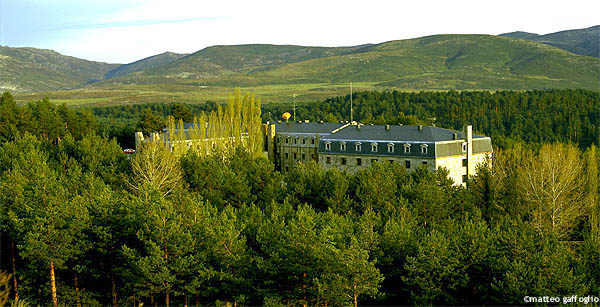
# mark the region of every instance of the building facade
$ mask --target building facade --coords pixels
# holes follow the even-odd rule
[[[477,165],[486,162],[492,155],[491,138],[473,134],[471,126],[465,126],[462,132],[442,128],[427,126],[377,125],[365,125],[354,122],[329,123],[301,121],[302,122],[268,123],[263,126],[263,154],[274,163],[277,169],[284,173],[290,171],[300,163],[316,162],[326,169],[335,168],[352,173],[368,167],[375,163],[399,163],[409,171],[424,166],[432,170],[446,168],[455,184],[463,184],[469,176],[475,175]],[[216,139],[204,138],[195,141],[188,130],[189,126],[185,126],[183,141],[171,141],[166,129],[161,133],[153,133],[146,140],[141,132],[136,133],[136,151],[143,142],[161,142],[170,145],[173,151],[178,144],[184,147],[181,151],[194,146],[201,146],[203,151],[210,152],[215,150]]]
[[[317,123],[300,122],[296,123],[282,123],[270,124],[271,140],[272,147],[265,147],[269,152],[278,169],[287,173],[300,162],[305,163],[312,160],[318,162],[324,169],[335,168],[353,173],[376,163],[399,163],[409,170],[413,170],[422,165],[432,170],[446,168],[455,184],[463,184],[468,176],[475,175],[477,165],[486,161],[492,154],[491,138],[472,134],[472,126],[466,126],[462,132],[427,126],[373,125],[364,125],[356,123]]]
[[[310,161],[319,161],[318,149],[319,139],[336,132],[351,124],[345,123],[325,123],[321,122],[311,123],[306,120],[301,122],[273,123],[267,123],[265,133],[267,137],[264,141],[264,145],[267,157],[275,164],[277,169],[283,172],[288,172],[300,162],[307,163]]]

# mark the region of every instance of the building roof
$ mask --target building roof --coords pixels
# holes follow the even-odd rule
[[[277,134],[316,134],[323,135],[330,134],[332,131],[345,125],[344,123],[327,123],[313,122],[309,123],[301,122],[302,123],[294,122],[290,122],[286,123],[275,123],[275,130]]]
[[[457,139],[464,139],[462,132],[442,128],[427,126],[422,126],[422,130],[417,126],[409,126],[389,125],[389,130],[386,129],[386,125],[361,125],[359,130],[356,126],[349,126],[333,134],[328,135],[320,139],[323,140],[343,140],[384,141],[415,142],[433,142],[450,141],[454,140],[454,133],[457,133]],[[473,134],[473,139],[482,138],[486,138],[483,136]]]

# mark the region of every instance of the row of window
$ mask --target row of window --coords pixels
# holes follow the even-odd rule
[[[305,153],[301,153],[301,160],[306,160],[306,155]],[[284,156],[286,160],[289,159],[289,153],[285,152],[287,153],[284,153]],[[293,159],[296,160],[297,160],[298,157],[297,153],[293,153]],[[311,154],[311,159],[315,160],[315,154]]]
[[[394,153],[395,144],[391,143],[387,143],[387,153]],[[362,142],[355,142],[355,152],[362,152]],[[428,154],[428,144],[421,144],[421,154]],[[404,153],[411,153],[411,144],[403,144]],[[378,152],[378,143],[371,143],[371,152]],[[340,151],[346,151],[346,142],[339,142],[340,149],[339,147]],[[331,150],[331,142],[325,142],[325,150]]]
[[[410,160],[406,160],[404,161],[405,167],[407,169],[411,168],[411,162]],[[362,158],[356,158],[356,165],[358,166],[362,166]],[[342,157],[340,163],[341,161],[341,165],[347,165],[347,158],[343,157]],[[332,157],[328,156],[326,158],[326,163],[328,164],[332,164]],[[371,163],[379,162],[378,161],[378,159],[371,159]],[[428,161],[422,161],[423,166],[424,165],[428,165]],[[390,164],[394,163],[394,160],[387,160]]]
[[[297,137],[290,137],[288,136],[284,138],[285,145],[286,144],[291,144],[289,143],[297,144],[299,138]],[[301,138],[301,143],[303,144],[307,144],[307,138]],[[310,144],[315,144],[315,138],[311,138],[310,140]],[[278,137],[280,138],[277,138],[277,141],[279,144],[282,138],[283,137]],[[290,139],[292,140],[290,143]]]

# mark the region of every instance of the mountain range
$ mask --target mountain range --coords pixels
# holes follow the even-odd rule
[[[525,39],[553,46],[570,52],[575,54],[596,57],[600,57],[600,25],[584,29],[568,30],[542,35],[520,31],[502,34],[499,35],[502,36]]]
[[[0,47],[0,91],[29,92],[49,91],[87,87],[100,88],[130,85],[171,84],[233,87],[239,86],[246,87],[280,84],[300,84],[365,82],[379,87],[405,89],[493,89],[574,88],[598,89],[600,60],[598,53],[600,25],[586,29],[565,31],[543,35],[524,32],[515,32],[498,35],[436,35],[412,39],[347,47],[313,47],[259,44],[209,47],[191,54],[164,53],[124,65],[95,62],[62,55],[51,50],[24,48]]]

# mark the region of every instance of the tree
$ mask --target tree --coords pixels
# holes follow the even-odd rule
[[[51,295],[53,306],[57,307],[58,303],[56,280],[56,271],[65,268],[68,261],[75,259],[85,250],[86,242],[83,232],[87,227],[89,221],[86,206],[87,199],[79,194],[81,184],[86,182],[85,178],[77,164],[72,161],[65,161],[64,173],[58,173],[50,167],[47,155],[36,148],[20,154],[11,171],[5,174],[0,182],[0,190],[5,197],[3,202],[8,200],[7,208],[26,208],[25,210],[15,211],[9,214],[10,224],[20,228],[17,247],[20,251],[20,255],[29,262],[49,269]]]
[[[132,159],[132,178],[133,182],[130,183],[131,187],[139,191],[147,191],[141,188],[145,185],[150,186],[164,196],[170,193],[182,183],[182,173],[180,163],[177,156],[170,152],[169,148],[163,144],[159,143],[148,142],[143,144],[140,151]]]
[[[458,297],[457,294],[458,290],[465,287],[468,282],[468,276],[465,271],[465,266],[461,261],[460,255],[454,250],[451,240],[441,232],[433,229],[418,245],[418,250],[416,255],[407,257],[405,268],[408,274],[403,277],[403,281],[411,288],[411,298],[412,302],[421,305],[452,305],[457,304]]]
[[[137,271],[140,277],[138,282],[140,287],[145,290],[143,294],[150,296],[154,293],[163,293],[165,298],[165,305],[170,306],[172,292],[186,295],[183,290],[186,282],[183,278],[197,272],[190,272],[197,267],[199,258],[194,255],[196,251],[198,239],[193,236],[193,227],[185,227],[189,222],[186,215],[191,212],[191,199],[181,199],[175,202],[171,202],[165,199],[158,190],[153,190],[151,186],[149,191],[142,193],[148,197],[144,199],[134,197],[131,201],[141,203],[145,209],[146,207],[137,236],[143,247],[140,251],[124,246],[123,251],[130,263]]]
[[[572,146],[560,144],[543,145],[536,156],[530,154],[523,162],[518,171],[519,181],[525,200],[530,206],[532,223],[537,230],[543,233],[551,233],[562,239],[567,239],[570,232],[577,224],[578,218],[585,214],[585,209],[587,205],[585,179],[583,175],[583,167],[578,149]]]
[[[165,124],[164,120],[160,116],[155,114],[150,108],[145,108],[142,112],[136,126],[137,131],[140,131],[147,135],[151,133],[156,131],[160,131],[164,128]]]
[[[327,271],[323,273],[322,282],[318,282],[318,287],[323,296],[323,300],[334,305],[351,303],[357,307],[359,298],[364,295],[368,295],[374,297],[378,294],[380,285],[384,278],[375,265],[376,260],[369,260],[369,252],[358,244],[357,238],[352,237],[349,245],[338,248],[331,246],[329,252],[331,257]]]
[[[175,119],[176,120],[181,120],[184,122],[188,123],[192,122],[194,116],[191,110],[187,105],[181,104],[174,104],[171,108],[171,114]]]
[[[585,155],[586,183],[586,187],[588,202],[589,213],[588,214],[590,226],[590,238],[597,243],[600,248],[600,196],[599,173],[598,154],[594,145],[592,145],[588,150]]]

